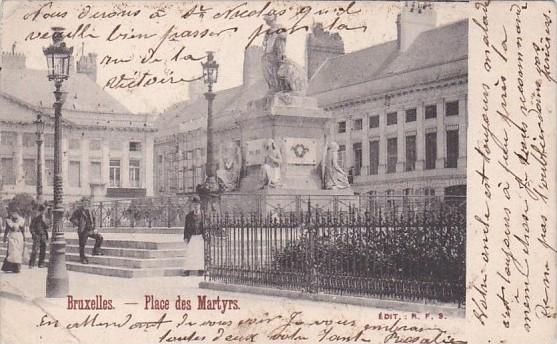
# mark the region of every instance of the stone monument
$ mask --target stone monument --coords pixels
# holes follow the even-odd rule
[[[266,97],[250,102],[238,121],[241,130],[242,162],[242,174],[236,194],[248,194],[260,200],[259,209],[267,212],[292,202],[295,198],[315,196],[312,202],[330,203],[334,196],[355,197],[348,183],[342,184],[342,173],[337,163],[334,175],[327,168],[327,158],[325,129],[330,119],[330,115],[318,107],[316,99],[305,95],[307,83],[306,74],[301,67],[285,55],[286,40],[287,36],[277,23],[275,16],[266,16],[265,20],[270,29],[264,37],[262,63],[263,74],[269,89]],[[329,171],[328,176],[332,176],[337,184],[326,186],[325,171]],[[247,210],[253,208],[253,204],[243,203]],[[234,196],[230,193],[224,199]],[[223,210],[230,208],[224,205]],[[238,207],[238,202],[232,201]]]

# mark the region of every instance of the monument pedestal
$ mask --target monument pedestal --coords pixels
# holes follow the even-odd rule
[[[223,213],[232,213],[236,214],[241,213],[247,214],[252,213],[259,213],[265,215],[272,214],[306,213],[310,208],[312,212],[319,210],[324,212],[329,210],[332,214],[341,211],[347,211],[351,207],[359,207],[359,196],[355,195],[351,189],[339,190],[315,190],[293,189],[264,189],[257,192],[249,193],[234,192],[223,194],[221,198],[220,208]]]
[[[359,206],[359,197],[354,195],[351,189],[339,190],[324,190],[322,178],[323,170],[322,164],[326,153],[326,144],[325,129],[330,118],[328,114],[318,107],[316,99],[289,93],[277,93],[249,103],[239,122],[241,130],[242,162],[242,174],[238,191],[221,194],[220,209],[222,213],[246,214],[254,212],[265,215],[272,214],[305,213],[309,209],[335,212],[348,210],[349,206]],[[280,183],[278,187],[264,186],[264,173],[262,172],[266,156],[265,146],[271,138],[274,142],[276,148],[280,150],[282,161],[280,165]]]
[[[325,141],[324,128],[330,118],[328,114],[318,108],[316,99],[287,93],[277,93],[250,103],[240,122],[244,152],[243,175],[240,182],[240,192],[252,192],[262,188],[261,168],[265,160],[264,144],[271,138],[280,149],[283,161],[281,168],[281,182],[284,188],[296,190],[322,190],[320,163],[324,154]]]

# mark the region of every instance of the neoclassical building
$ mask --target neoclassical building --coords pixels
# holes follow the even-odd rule
[[[406,5],[397,18],[397,39],[347,54],[338,51],[338,37],[317,29],[308,41],[316,41],[318,47],[332,47],[319,56],[325,60],[310,78],[308,94],[317,98],[320,107],[331,114],[334,119],[330,127],[331,138],[339,143],[344,167],[353,174],[353,188],[359,192],[378,195],[465,195],[466,171],[468,60],[468,24],[466,20],[436,27],[436,11],[430,6]]]
[[[92,196],[96,199],[141,197],[153,195],[153,143],[155,132],[152,115],[133,115],[128,109],[107,93],[96,82],[96,54],[82,54],[77,63],[73,64],[69,79],[64,85],[67,94],[63,109],[62,166],[65,202],[70,202],[85,196]],[[2,63],[0,97],[0,164],[1,173],[0,190],[3,199],[22,192],[35,195],[37,178],[36,169],[37,164],[36,129],[34,122],[39,114],[46,123],[42,156],[44,195],[47,200],[53,195],[54,142],[53,85],[47,80],[46,70],[35,70],[26,68],[26,57],[14,50],[2,53]]]
[[[337,141],[340,147],[341,165],[352,174],[352,187],[356,193],[382,196],[443,195],[464,195],[466,188],[466,156],[468,53],[468,22],[464,20],[437,27],[436,11],[429,5],[407,5],[402,8],[397,20],[397,39],[345,54],[342,38],[338,33],[332,34],[317,23],[306,39],[306,66],[309,82],[307,94],[317,99],[319,107],[330,114],[331,120],[326,130],[327,140]],[[207,102],[200,94],[203,90],[202,85],[192,85],[190,100],[177,104],[162,114],[158,120],[159,131],[155,140],[155,194],[169,194],[193,192],[204,177]],[[237,120],[248,102],[264,97],[267,88],[261,77],[259,48],[249,47],[244,58],[244,85],[218,92],[215,99],[215,111],[216,141],[220,144],[242,140]],[[242,147],[242,155],[246,155],[246,147]]]

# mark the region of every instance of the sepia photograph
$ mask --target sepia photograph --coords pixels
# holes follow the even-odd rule
[[[497,76],[495,82],[482,80],[495,74],[497,61],[514,61],[515,30],[520,11],[546,17],[547,46],[527,53],[546,51],[546,60],[528,57],[553,88],[536,88],[540,95],[555,89],[554,67],[548,55],[553,52],[555,7],[505,4],[413,1],[373,2],[339,1],[42,1],[10,0],[1,3],[0,140],[0,215],[2,270],[0,277],[0,343],[103,343],[238,342],[271,343],[295,342],[394,343],[502,343],[513,335],[493,331],[493,336],[471,341],[470,332],[488,332],[495,323],[522,327],[522,315],[526,333],[534,326],[520,307],[530,300],[529,290],[510,286],[529,266],[520,259],[518,244],[538,245],[548,253],[544,272],[531,264],[531,283],[546,287],[543,296],[532,286],[532,316],[547,322],[555,319],[555,232],[520,236],[510,207],[495,198],[527,192],[543,212],[555,200],[553,186],[540,187],[536,175],[504,179],[515,159],[527,169],[555,153],[555,130],[547,128],[551,142],[536,147],[534,124],[520,124],[509,102],[516,102],[513,74]],[[554,228],[555,215],[542,215],[540,228]],[[476,264],[491,253],[491,263],[501,258],[501,268]],[[522,104],[533,122],[535,95]],[[507,228],[506,241],[487,236]],[[543,106],[555,109],[554,98],[547,96]],[[505,157],[495,173],[499,149]],[[507,289],[496,287],[501,279],[508,281]],[[553,177],[555,162],[545,163]],[[519,135],[535,139],[526,145]],[[507,116],[494,109],[503,105]]]

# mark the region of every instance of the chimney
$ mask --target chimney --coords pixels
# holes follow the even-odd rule
[[[251,46],[244,50],[243,76],[243,86],[246,87],[251,85],[262,79],[263,75],[261,63],[261,59],[263,54],[263,48],[259,46]]]
[[[327,59],[342,55],[345,53],[343,40],[339,33],[333,33],[324,30],[322,23],[316,23],[312,28],[312,32],[307,36],[306,43],[306,67],[308,80],[310,80],[317,70]]]
[[[16,42],[14,42],[10,52],[2,52],[2,59],[1,64],[2,68],[6,70],[8,69],[12,70],[17,69],[26,69],[26,56],[22,53],[16,52]]]
[[[97,74],[97,53],[89,53],[85,56],[83,45],[82,47],[82,54],[77,64],[77,73],[87,74],[92,80],[96,82]]]
[[[202,78],[188,83],[188,94],[190,102],[195,100],[206,92],[206,90],[203,79]]]
[[[406,1],[397,17],[397,41],[399,49],[402,52],[406,51],[420,34],[436,27],[436,13],[431,4],[420,2],[412,1],[410,5]]]

